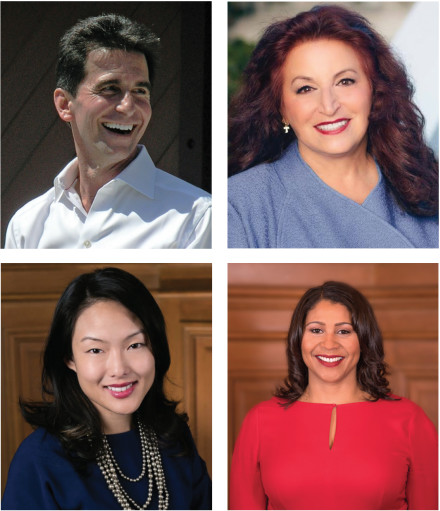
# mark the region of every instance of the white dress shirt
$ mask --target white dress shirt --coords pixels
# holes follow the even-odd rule
[[[135,159],[116,177],[99,189],[88,213],[83,208],[80,197],[75,188],[78,172],[77,158],[68,164],[54,180],[54,187],[44,194],[29,202],[15,213],[8,226],[6,237],[5,248],[188,248],[211,248],[211,198],[208,193],[176,177],[156,168],[144,146],[138,146],[140,150]]]

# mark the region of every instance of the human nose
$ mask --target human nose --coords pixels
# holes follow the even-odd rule
[[[130,92],[127,91],[118,104],[117,103],[116,110],[119,112],[129,115],[133,113],[135,108],[135,103],[133,98]]]
[[[320,110],[324,114],[328,116],[334,115],[339,108],[340,104],[337,94],[333,87],[323,88],[321,92]]]
[[[108,361],[108,369],[110,376],[114,377],[118,377],[123,376],[128,373],[128,365],[126,360],[124,354],[117,350],[114,350],[110,355]]]
[[[334,334],[332,333],[326,333],[321,343],[322,347],[328,350],[336,349],[340,346]]]

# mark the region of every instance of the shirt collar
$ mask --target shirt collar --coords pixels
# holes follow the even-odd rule
[[[111,181],[122,181],[139,192],[151,198],[154,198],[155,179],[157,170],[145,147],[146,146],[138,145],[139,153],[132,162],[118,175]],[[54,181],[55,197],[55,201],[59,200],[65,190],[71,188],[74,184],[78,177],[78,169],[77,158],[74,158],[56,177]]]

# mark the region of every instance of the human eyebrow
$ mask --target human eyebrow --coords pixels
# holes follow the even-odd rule
[[[357,71],[351,68],[347,68],[335,74],[334,79],[335,77],[335,79],[344,74],[348,72],[351,72],[356,74],[357,76],[359,73]]]
[[[91,336],[84,336],[80,341],[80,342],[89,341],[105,343],[108,343],[108,341],[98,338]],[[132,339],[132,338],[138,336],[136,335],[142,334],[144,335],[145,333],[143,329],[141,329],[125,337],[124,340],[125,341]]]
[[[311,324],[314,324],[325,325],[325,323],[320,321],[312,321],[308,323],[304,326],[307,326]]]
[[[124,339],[125,341],[137,336],[137,335],[141,334],[145,336],[145,331],[143,329],[139,329],[141,330],[134,332],[135,333],[129,335]]]
[[[297,76],[292,79],[291,83],[292,85],[295,81],[300,80],[310,82],[314,82],[314,79],[312,77],[302,76]]]
[[[96,83],[96,88],[99,89],[111,85],[116,85],[121,86],[121,81],[118,79],[111,79]],[[145,88],[149,91],[151,92],[151,83],[148,81],[140,81],[135,84],[135,87],[141,87]]]
[[[353,326],[351,322],[338,322],[340,323],[335,323],[335,326],[340,326],[345,324],[348,325]]]
[[[298,75],[292,79],[291,84],[298,80],[309,82],[314,82],[314,79],[311,77],[302,75]],[[341,70],[334,75],[334,79],[338,78],[339,76],[344,74],[348,72],[352,72],[358,75],[359,74],[356,70],[351,68]]]
[[[111,80],[107,80],[100,82],[99,81],[96,85],[96,88],[100,88],[105,87],[111,85],[120,85],[120,80],[116,79],[109,79]]]
[[[109,342],[102,339],[91,336],[86,336],[81,339],[80,338],[80,342],[89,341],[105,343]]]
[[[136,87],[143,87],[147,89],[147,90],[151,92],[151,83],[148,81],[143,81],[141,82],[137,82]]]

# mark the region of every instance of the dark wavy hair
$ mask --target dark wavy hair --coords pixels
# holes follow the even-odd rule
[[[43,401],[39,403],[19,401],[24,419],[34,427],[41,426],[58,437],[77,468],[82,470],[87,466],[87,462],[95,460],[98,452],[102,445],[102,425],[98,411],[80,387],[76,372],[68,368],[66,361],[72,359],[72,337],[76,321],[83,310],[100,301],[111,301],[118,302],[134,314],[141,321],[155,361],[155,377],[152,385],[141,404],[137,412],[144,423],[154,429],[163,443],[167,445],[177,445],[182,454],[191,454],[191,446],[188,439],[187,416],[176,412],[177,403],[166,398],[163,387],[165,377],[170,365],[170,355],[164,319],[160,309],[153,297],[142,282],[128,272],[115,268],[104,268],[77,277],[68,286],[57,303],[44,352],[42,379],[42,393]]]
[[[368,128],[368,151],[377,161],[397,201],[407,212],[420,216],[432,216],[438,213],[438,164],[433,152],[426,144],[423,138],[424,117],[412,100],[414,90],[409,80],[403,64],[393,54],[387,42],[375,31],[364,17],[343,7],[326,5],[315,7],[290,19],[277,22],[268,27],[256,47],[244,72],[242,88],[231,102],[229,128],[229,171],[231,176],[258,164],[277,160],[287,146],[297,139],[292,129],[284,135],[281,112],[282,68],[288,54],[293,47],[304,42],[320,39],[331,39],[341,41],[351,46],[358,54],[372,85],[373,99]]]
[[[359,291],[345,283],[329,281],[322,285],[309,289],[301,298],[294,310],[288,334],[287,347],[288,375],[284,382],[284,386],[278,388],[276,396],[286,400],[288,405],[298,400],[304,392],[308,384],[308,369],[302,358],[301,347],[307,313],[323,300],[341,304],[347,308],[350,314],[354,330],[358,336],[360,347],[360,356],[356,372],[359,388],[371,396],[372,400],[385,399],[395,399],[390,396],[389,384],[386,378],[388,373],[384,357],[383,342],[382,335],[372,308],[367,300]]]
[[[88,54],[94,49],[118,49],[128,52],[139,52],[145,56],[149,72],[149,81],[153,83],[157,64],[159,48],[159,39],[152,31],[142,24],[133,21],[126,17],[116,14],[102,14],[102,15],[81,20],[68,30],[60,40],[57,66],[56,71],[56,86],[66,90],[74,96],[77,92],[78,86],[85,76],[85,65]]]

